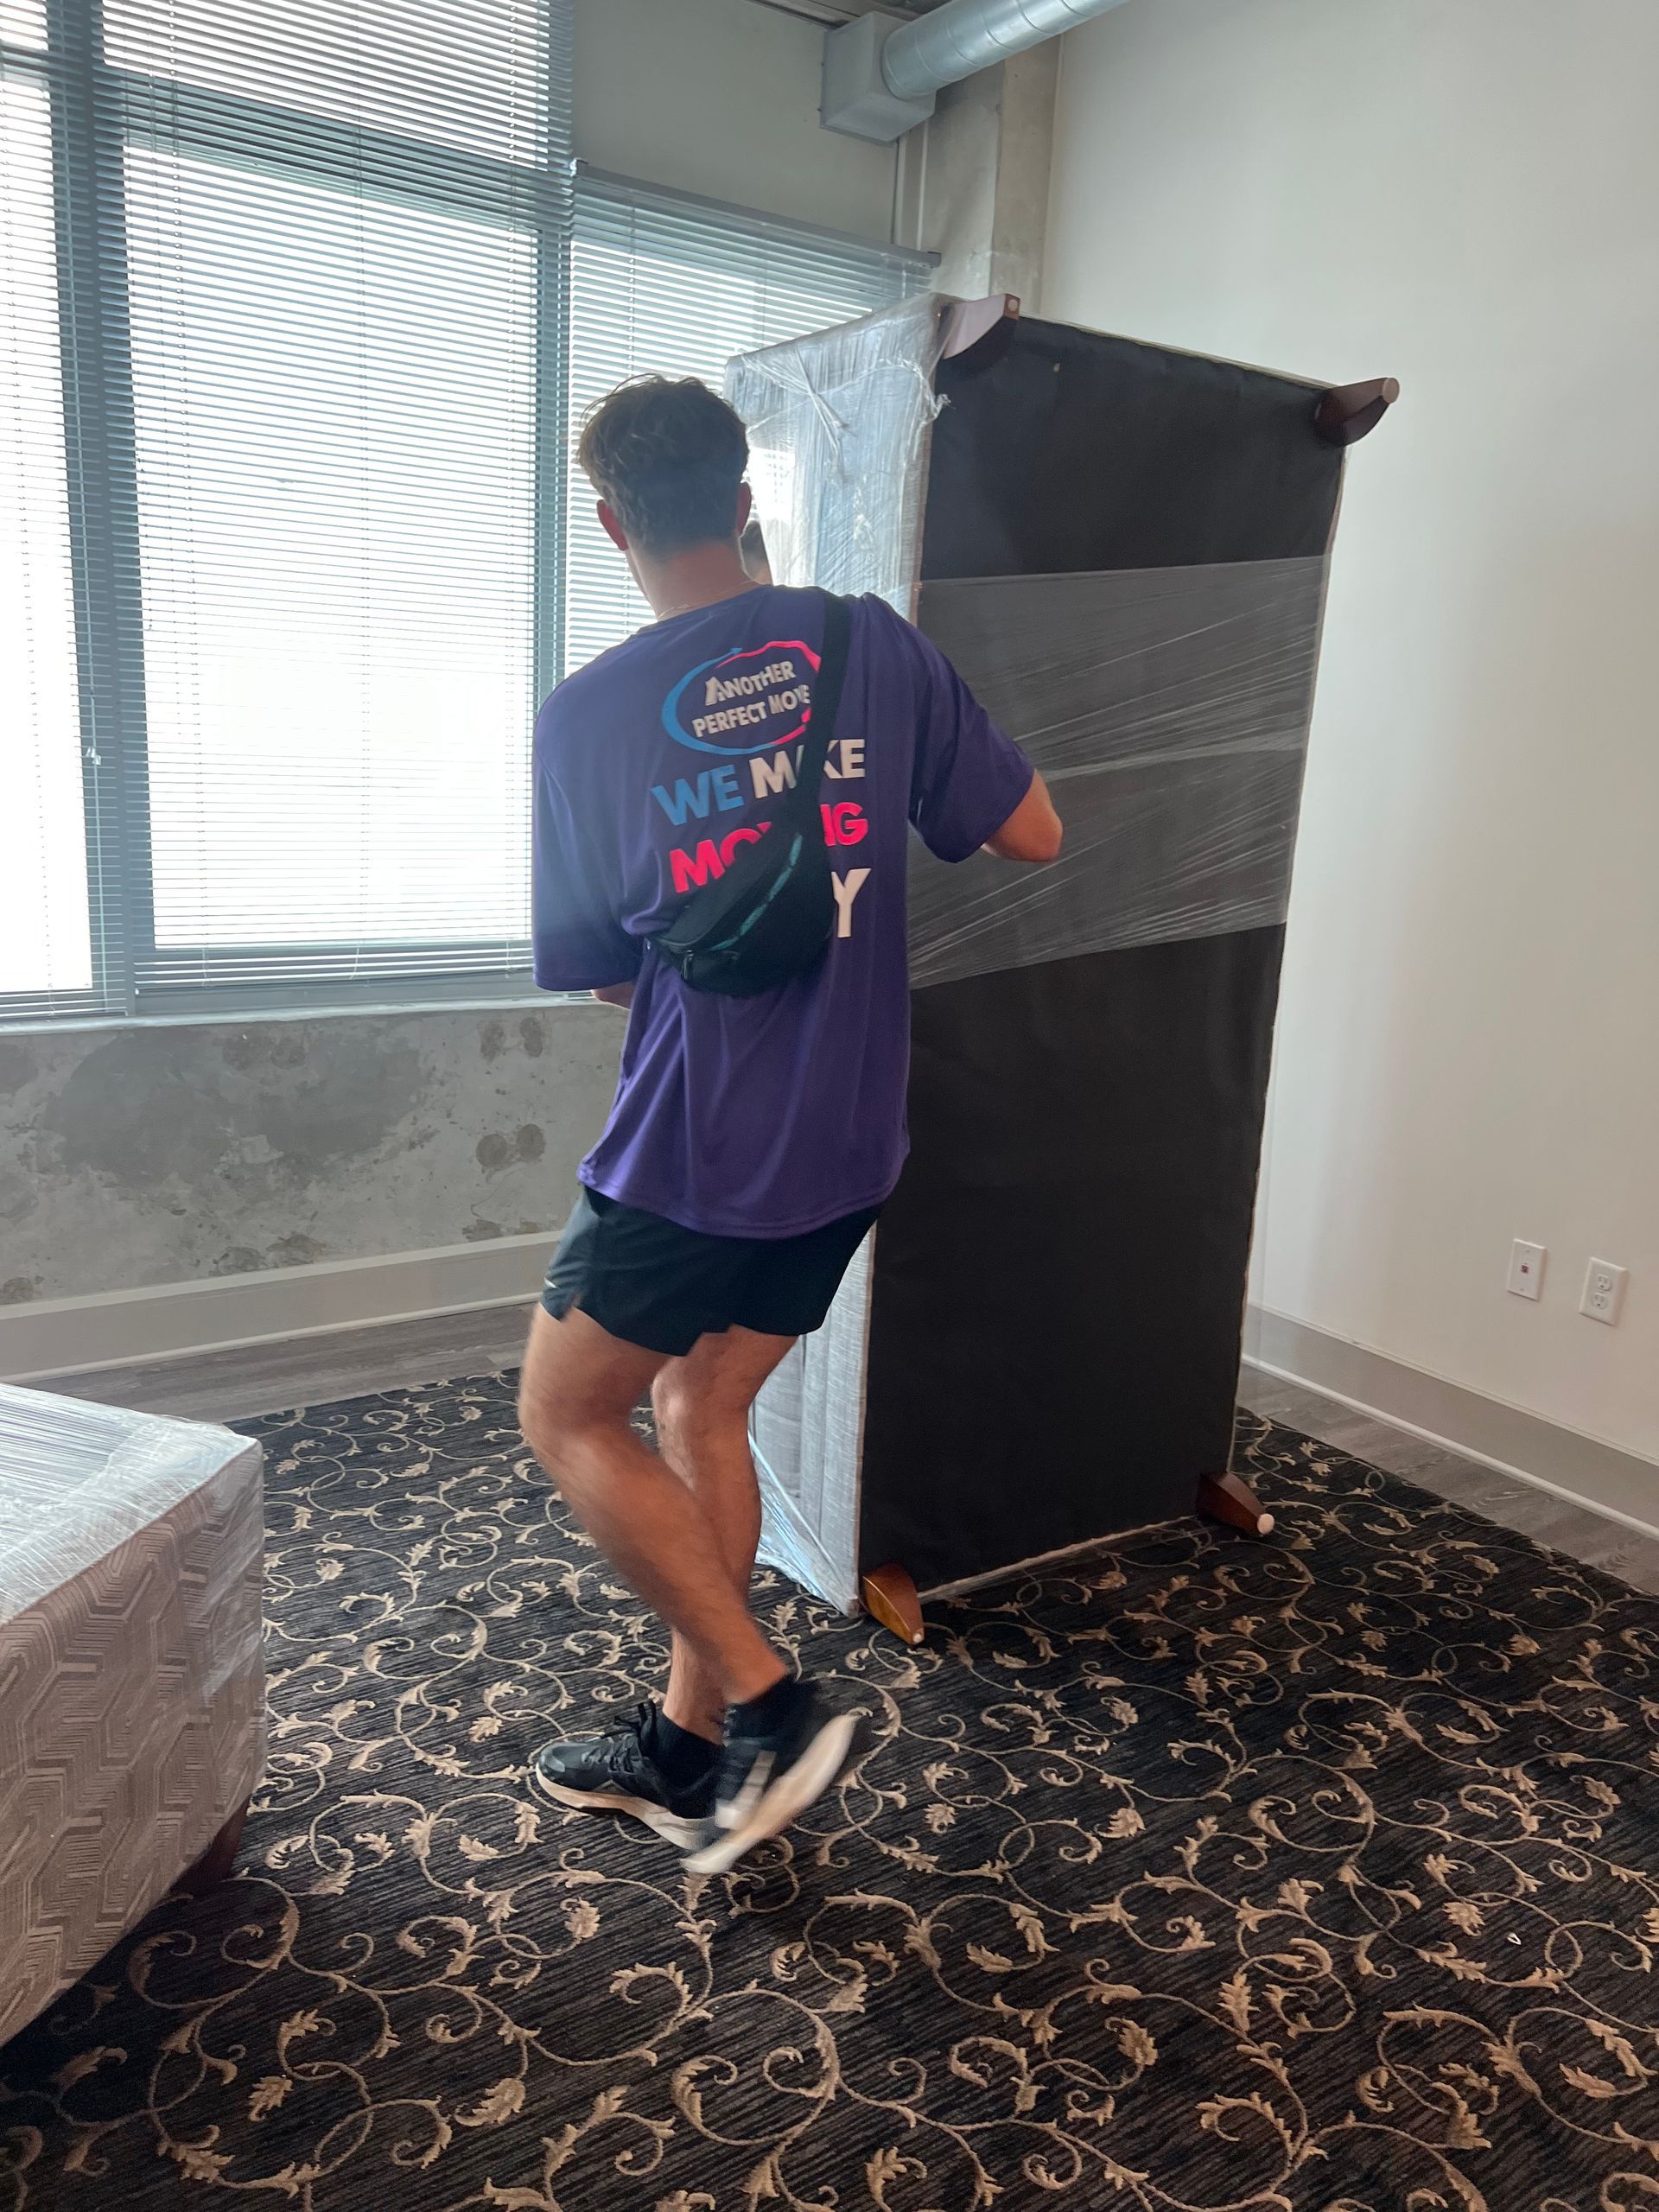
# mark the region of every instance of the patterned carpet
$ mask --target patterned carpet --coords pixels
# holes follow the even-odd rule
[[[661,1659],[656,1629],[564,1523],[522,1456],[506,1387],[493,1380],[354,1402],[257,1425],[269,1448],[272,1766],[236,1879],[201,1904],[168,1904],[48,2018],[0,2053],[0,2209],[292,2202],[308,2212],[491,2207],[507,2212],[945,2212],[1042,2205],[1068,2189],[1079,2207],[1631,2212],[1659,2200],[1659,1605],[1306,1440],[1252,1422],[1245,1440],[1281,1529],[1265,1545],[1192,1524],[1130,1540],[1108,1559],[942,1610],[918,1653],[768,1579],[759,1601],[773,1633],[871,1708],[877,1746],[835,1803],[733,1878],[696,1885],[645,1832],[532,1808],[517,1777],[534,1746],[646,1691]]]

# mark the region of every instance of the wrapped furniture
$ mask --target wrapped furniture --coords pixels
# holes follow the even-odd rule
[[[727,391],[748,425],[756,501],[776,581],[882,594],[936,640],[1048,779],[1067,831],[1062,861],[1033,872],[982,857],[948,869],[912,840],[912,1153],[903,1179],[823,1332],[798,1348],[761,1395],[753,1428],[767,1511],[764,1555],[842,1607],[860,1595],[915,1634],[914,1594],[944,1593],[1204,1504],[1248,1528],[1266,1521],[1228,1465],[1274,1005],[1341,448],[1377,419],[1397,386],[1323,387],[1073,328],[1021,319],[1001,300],[971,310],[929,299],[731,363]]]
[[[260,1446],[219,1427],[129,1413],[16,1388],[0,1388],[0,2044],[88,1969],[188,1872],[226,1872],[264,1759],[264,1676],[261,1647],[263,1506]]]

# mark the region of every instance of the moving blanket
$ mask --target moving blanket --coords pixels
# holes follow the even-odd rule
[[[958,359],[941,359],[942,302],[926,299],[731,363],[727,391],[748,425],[758,509],[777,581],[880,593],[934,639],[1049,779],[1068,834],[1058,866],[1028,872],[982,857],[949,869],[913,842],[910,891],[913,1035],[910,1165],[823,1330],[791,1355],[762,1395],[753,1425],[766,1507],[765,1555],[838,1605],[855,1604],[861,1573],[896,1560],[925,1593],[994,1579],[1027,1563],[1192,1510],[1198,1478],[1227,1468],[1278,974],[1341,454],[1313,428],[1319,385],[1058,324],[1008,318]]]
[[[264,1530],[261,1447],[220,1427],[124,1412],[21,1389],[0,1387],[0,2044],[92,1967],[200,1857],[258,1782],[264,1752],[261,1605]]]

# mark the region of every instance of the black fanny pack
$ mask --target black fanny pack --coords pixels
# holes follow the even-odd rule
[[[755,995],[808,971],[823,957],[834,926],[836,908],[830,865],[819,812],[822,779],[839,708],[850,639],[851,612],[849,601],[826,593],[823,637],[795,785],[779,797],[770,827],[757,839],[742,844],[722,874],[693,892],[664,929],[646,942],[692,988],[734,996]]]

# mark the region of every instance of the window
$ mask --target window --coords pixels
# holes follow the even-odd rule
[[[229,1011],[526,989],[530,738],[536,700],[569,666],[627,633],[645,614],[569,475],[574,424],[589,398],[644,366],[718,377],[729,353],[884,305],[922,281],[919,259],[573,174],[569,149],[569,0],[0,0],[0,1020]]]

